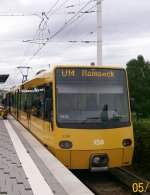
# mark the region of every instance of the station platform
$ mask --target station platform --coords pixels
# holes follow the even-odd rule
[[[66,194],[77,195],[81,194],[84,195],[92,195],[93,193],[61,163],[36,139],[18,122],[10,116],[8,116],[8,120],[4,120],[0,118],[0,194],[7,195],[54,195],[68,195]]]

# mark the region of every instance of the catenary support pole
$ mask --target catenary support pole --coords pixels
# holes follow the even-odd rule
[[[97,0],[97,65],[102,65],[102,6],[101,4],[102,0]]]

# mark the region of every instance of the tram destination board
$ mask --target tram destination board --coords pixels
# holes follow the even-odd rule
[[[88,80],[95,81],[99,80],[104,81],[120,81],[124,82],[126,79],[126,74],[124,69],[120,69],[102,68],[56,68],[56,80],[59,81],[65,81],[69,80],[76,81],[74,80],[81,81]]]

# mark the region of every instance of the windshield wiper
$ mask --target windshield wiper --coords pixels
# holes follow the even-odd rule
[[[121,116],[117,116],[113,117],[110,119],[116,121],[114,120],[119,120],[123,117]]]
[[[73,118],[62,120],[59,122],[68,123],[73,123],[84,124],[85,123],[89,120],[100,120],[100,117],[89,117],[84,120],[81,121],[77,119],[79,119],[79,117],[77,118]]]
[[[72,123],[73,122],[74,123],[80,121],[76,119],[63,119],[65,120],[60,120],[60,122],[67,123]]]
[[[80,124],[83,124],[87,122],[88,120],[95,119],[97,120],[98,118],[100,121],[100,117],[89,117],[84,120],[80,122],[82,123]]]

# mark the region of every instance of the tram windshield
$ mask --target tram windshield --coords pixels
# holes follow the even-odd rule
[[[117,128],[127,126],[130,124],[129,119],[128,97],[126,81],[126,75],[124,70],[104,69],[87,69],[89,68],[83,69],[77,68],[71,69],[67,69],[58,68],[56,71],[56,100],[57,124],[59,127],[72,128],[83,128],[88,129],[95,128],[100,129]]]

